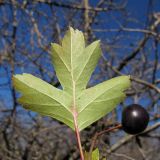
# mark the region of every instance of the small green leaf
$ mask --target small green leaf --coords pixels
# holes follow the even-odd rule
[[[130,87],[130,76],[123,76],[117,77],[99,84],[93,87],[86,89],[87,84],[97,64],[101,54],[101,51],[99,41],[96,41],[86,47],[85,44],[83,33],[77,30],[70,28],[67,32],[62,41],[62,45],[60,45],[53,43],[51,48],[52,54],[51,54],[54,67],[57,76],[62,86],[63,90],[58,89],[49,84],[42,80],[29,74],[15,75],[13,78],[14,85],[17,90],[22,93],[22,97],[18,100],[25,108],[56,119],[64,123],[74,130],[76,124],[80,131],[82,130],[114,109],[118,104],[124,100],[125,96],[124,90]]]
[[[85,152],[84,156],[85,158],[85,160],[93,160],[99,160],[99,151],[97,147],[92,153],[91,158],[91,159],[90,158],[90,156],[88,152]]]
[[[98,148],[96,149],[92,152],[92,160],[99,160],[99,152]]]

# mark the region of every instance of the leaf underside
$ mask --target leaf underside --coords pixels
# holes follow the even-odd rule
[[[23,95],[18,100],[25,108],[56,119],[64,123],[74,130],[76,124],[80,131],[99,119],[108,113],[116,107],[120,102],[124,100],[125,96],[124,90],[130,87],[130,83],[129,76],[120,76],[109,80],[99,84],[93,87],[86,89],[87,84],[97,64],[101,54],[101,51],[99,41],[96,41],[86,47],[83,34],[80,31],[70,28],[66,34],[62,41],[62,45],[60,45],[53,43],[51,48],[52,54],[51,54],[54,67],[57,76],[61,84],[63,89],[59,89],[36,77],[30,74],[15,75],[13,78],[14,87]]]

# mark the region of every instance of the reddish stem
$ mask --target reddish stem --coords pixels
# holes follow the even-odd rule
[[[119,124],[118,125],[105,130],[99,132],[95,134],[93,138],[92,137],[92,141],[89,153],[90,157],[91,160],[91,158],[92,152],[95,146],[96,141],[98,137],[99,136],[103,135],[103,134],[114,130],[117,129],[121,128],[122,126],[123,125]]]
[[[79,128],[78,130],[77,118],[78,117],[74,116],[74,121],[76,136],[77,140],[80,153],[81,160],[84,160],[84,156],[82,147],[81,143],[80,134]]]

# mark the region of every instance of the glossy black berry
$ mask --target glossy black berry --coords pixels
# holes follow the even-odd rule
[[[141,106],[137,104],[134,104],[130,105],[123,110],[122,117],[122,127],[124,131],[130,134],[136,134],[140,133],[145,130],[148,124],[149,120],[149,115],[147,111]]]

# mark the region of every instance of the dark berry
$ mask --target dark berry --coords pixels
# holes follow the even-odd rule
[[[130,105],[123,110],[122,117],[122,127],[124,131],[130,134],[136,134],[140,133],[145,130],[148,124],[149,120],[149,115],[147,111],[141,106],[137,104],[132,104]]]

